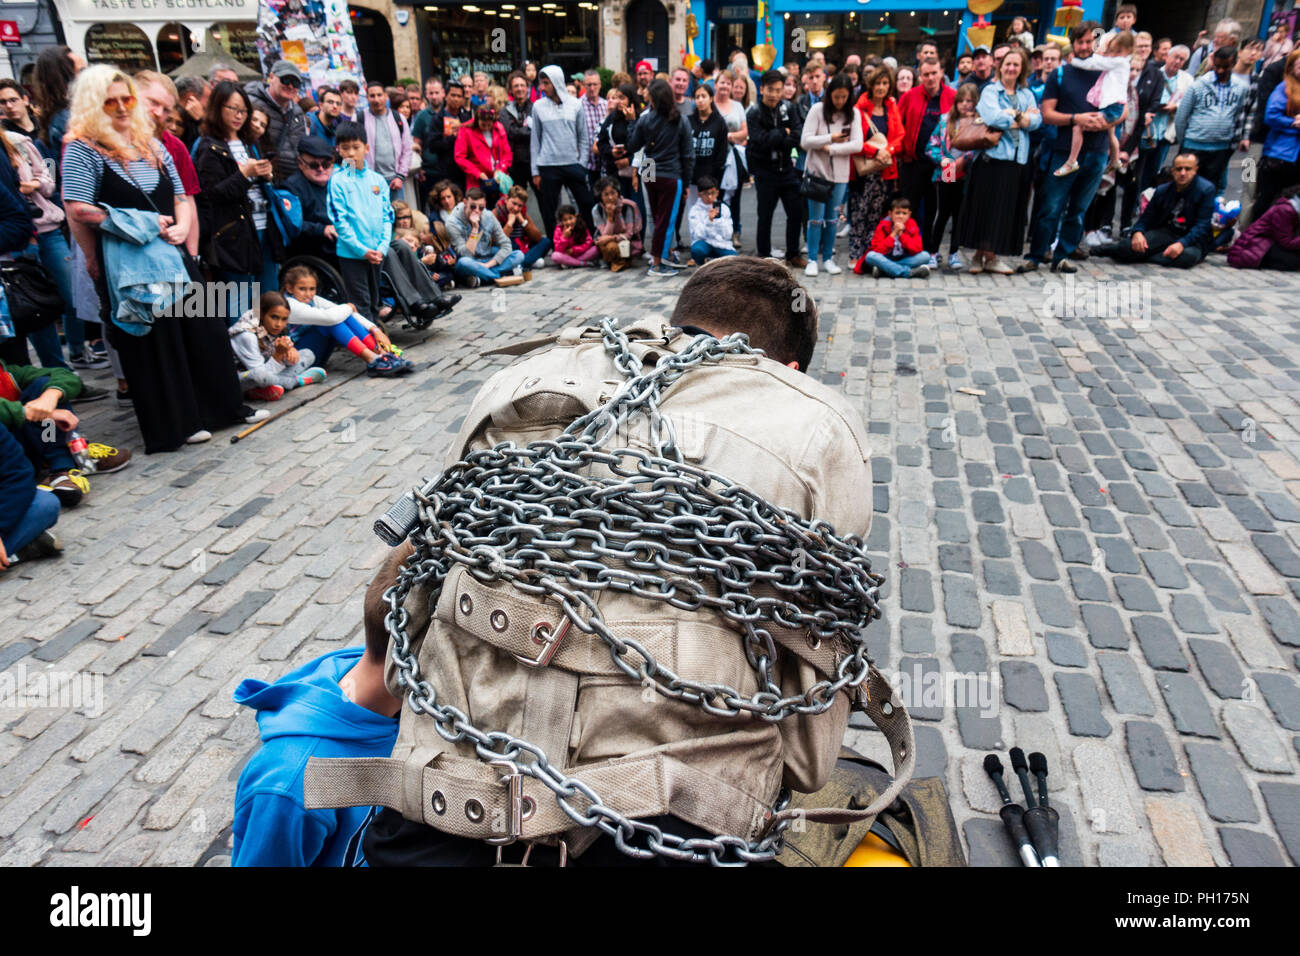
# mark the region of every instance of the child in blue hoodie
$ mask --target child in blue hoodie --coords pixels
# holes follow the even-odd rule
[[[247,678],[235,689],[234,700],[255,709],[263,744],[242,771],[235,795],[232,866],[339,866],[351,863],[350,845],[366,822],[370,807],[305,810],[303,792],[304,774],[309,757],[390,757],[397,736],[400,701],[389,694],[384,679],[388,634],[382,625],[366,628],[365,647],[330,652],[271,683]],[[372,587],[366,598],[367,607],[381,600],[382,590]],[[371,614],[368,618],[380,621],[381,615]]]
[[[382,264],[392,238],[394,215],[389,196],[389,186],[376,172],[366,166],[366,136],[363,124],[343,122],[336,129],[336,149],[343,161],[331,176],[327,189],[327,212],[337,233],[336,254],[348,296],[360,314],[373,323],[380,305],[379,281]]]

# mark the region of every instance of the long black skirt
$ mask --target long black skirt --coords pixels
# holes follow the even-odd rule
[[[982,155],[974,164],[967,178],[957,232],[960,247],[993,252],[998,255],[1018,256],[1023,253],[1032,180],[1028,165],[1009,160],[991,160]]]

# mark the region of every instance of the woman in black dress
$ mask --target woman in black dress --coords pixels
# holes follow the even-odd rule
[[[103,274],[102,237],[98,228],[107,216],[101,206],[157,212],[162,237],[171,244],[182,245],[194,213],[168,152],[152,135],[153,125],[138,100],[133,80],[113,67],[101,64],[81,72],[74,87],[71,117],[63,164],[63,197],[72,227],[100,296],[107,335],[120,356],[147,453],[175,450],[185,444],[209,440],[212,431],[267,416],[244,405],[225,324],[216,316],[157,317],[146,335],[132,335],[110,320],[109,285],[114,277]]]

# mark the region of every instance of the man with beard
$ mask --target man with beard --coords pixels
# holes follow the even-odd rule
[[[164,75],[153,71],[141,71],[134,76],[141,99],[154,125],[155,135],[171,155],[189,201],[200,192],[199,182],[189,151],[180,139],[166,129],[168,114],[177,101],[176,88],[172,80]],[[185,247],[191,256],[197,255],[199,239],[199,216],[193,215],[190,220],[190,229],[185,241]]]
[[[318,91],[319,107],[309,118],[311,135],[319,137],[333,145],[334,137],[334,132],[340,120],[340,115],[342,107],[342,99],[337,90],[331,87],[323,87]]]
[[[637,87],[638,105],[638,114],[648,106],[648,89],[655,76],[654,69],[648,60],[641,60],[635,65],[634,74]]]
[[[297,196],[301,204],[303,217],[301,232],[288,251],[290,255],[310,255],[333,258],[338,234],[329,217],[327,202],[327,187],[334,168],[334,147],[321,137],[309,136],[298,144],[297,171],[284,182],[284,188]],[[419,258],[414,244],[399,238],[393,240],[385,252],[383,269],[398,296],[416,317],[426,317],[432,320],[447,314],[460,299],[459,295],[443,295]]]
[[[457,180],[463,175],[454,160],[454,145],[461,125],[471,121],[472,114],[465,104],[463,87],[452,82],[446,87],[444,100],[435,107],[434,101],[417,117],[412,129],[413,148],[417,142],[421,151],[423,180],[420,191],[428,206],[428,193],[433,184],[443,179]]]

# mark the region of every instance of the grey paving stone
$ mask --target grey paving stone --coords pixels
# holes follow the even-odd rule
[[[1139,785],[1143,790],[1167,792],[1184,792],[1186,784],[1179,771],[1176,759],[1164,733],[1157,724],[1143,721],[1127,721],[1125,725],[1126,745]]]
[[[1285,537],[1281,535],[1253,534],[1251,539],[1257,550],[1273,567],[1277,572],[1287,577],[1300,578],[1300,555],[1295,552]]]
[[[210,624],[208,630],[214,634],[224,635],[235,633],[251,615],[258,611],[275,597],[275,591],[256,590],[247,592],[239,601]]]
[[[1220,715],[1225,728],[1248,766],[1260,773],[1293,774],[1293,759],[1288,753],[1288,748],[1272,723],[1267,712],[1253,702],[1239,701],[1229,701],[1223,706]]]
[[[1170,610],[1178,629],[1190,634],[1218,634],[1219,630],[1208,618],[1204,607],[1200,600],[1189,594],[1176,594],[1171,597]]]
[[[910,715],[917,720],[939,721],[943,719],[944,703],[942,695],[931,692],[934,687],[941,686],[942,682],[940,662],[935,657],[901,657],[898,666],[898,679],[902,686],[898,688]]]
[[[967,543],[970,539],[969,528],[964,514],[958,511],[946,509],[936,509],[934,518],[939,540],[945,542]]]
[[[1224,465],[1224,461],[1211,446],[1200,444],[1190,444],[1185,446],[1185,449],[1199,467],[1206,468],[1219,468]]]
[[[257,541],[248,544],[241,548],[232,556],[224,560],[204,576],[202,583],[206,585],[225,585],[240,572],[264,553],[270,546],[269,542]]]
[[[1004,747],[1002,726],[1000,717],[995,714],[990,716],[982,714],[980,709],[975,707],[956,707],[955,710],[960,738],[965,747],[976,750],[999,750]]]
[[[935,642],[931,627],[929,618],[917,617],[903,617],[900,622],[901,645],[904,653],[917,654],[932,654],[935,649]]]
[[[1259,492],[1257,496],[1262,504],[1274,519],[1288,523],[1300,522],[1300,506],[1291,495],[1271,492]]]
[[[1154,590],[1146,580],[1132,576],[1119,575],[1113,579],[1117,595],[1125,608],[1130,611],[1159,612],[1162,608]]]
[[[1221,822],[1259,822],[1260,816],[1249,788],[1238,770],[1236,761],[1226,749],[1218,744],[1189,742],[1185,746],[1190,768],[1205,802],[1206,811],[1212,819]]]
[[[1063,561],[1067,563],[1075,563],[1091,565],[1094,558],[1094,552],[1087,536],[1081,531],[1060,530],[1053,533],[1054,540]]]
[[[1217,833],[1233,867],[1281,867],[1285,865],[1280,849],[1276,841],[1267,835],[1246,829],[1231,827],[1220,827]]]
[[[1160,671],[1155,674],[1156,683],[1173,718],[1175,727],[1180,733],[1217,739],[1221,736],[1213,715],[1195,679],[1190,674],[1165,671]]]
[[[1103,680],[1114,709],[1121,714],[1151,716],[1155,714],[1154,705],[1132,659],[1127,653],[1111,652],[1100,652],[1096,656]]]
[[[1293,864],[1300,865],[1300,784],[1265,781],[1259,784],[1259,789],[1269,815],[1284,847]]]
[[[941,570],[968,574],[972,573],[972,562],[970,546],[955,544],[939,544],[938,549],[938,555]]]
[[[1149,518],[1137,516],[1125,518],[1125,524],[1134,543],[1139,549],[1156,550],[1167,550],[1170,546],[1169,540],[1158,524]]]
[[[1070,501],[1066,496],[1059,494],[1042,494],[1041,499],[1044,512],[1050,523],[1054,526],[1060,528],[1073,528],[1081,526],[1078,515]]]
[[[1069,479],[1069,485],[1075,497],[1082,506],[1104,506],[1107,502],[1096,479],[1089,475],[1079,474],[1070,474]]]
[[[13,641],[0,648],[0,672],[4,672],[15,663],[28,655],[32,650],[38,646],[36,642],[23,639],[24,640]]]
[[[1137,472],[1134,476],[1137,482],[1148,496],[1155,498],[1173,498],[1176,493],[1175,489],[1163,476],[1150,472]]]
[[[1003,481],[1001,490],[1003,495],[1011,502],[1021,504],[1032,504],[1035,499],[1034,489],[1026,477],[1013,477]]]
[[[1123,453],[1123,458],[1132,468],[1144,471],[1153,471],[1157,470],[1157,464],[1154,458],[1148,452],[1137,450],[1128,450]]]
[[[1137,555],[1129,543],[1123,537],[1101,536],[1096,539],[1096,547],[1103,553],[1106,571],[1117,574],[1136,574],[1140,569]]]
[[[932,450],[930,457],[932,474],[938,478],[952,478],[958,476],[957,455],[952,451],[938,450]]]
[[[984,580],[986,593],[1009,596],[1018,596],[1021,592],[1019,576],[1012,562],[988,560],[983,563]]]
[[[274,499],[270,496],[259,496],[253,498],[218,521],[215,525],[220,528],[235,528],[240,526],[246,521],[257,514]]]
[[[913,727],[914,741],[917,756],[914,779],[923,779],[932,777],[945,778],[948,760],[947,751],[940,729],[924,724]]]
[[[1248,489],[1235,472],[1229,469],[1219,469],[1215,468],[1205,470],[1204,475],[1207,482],[1214,491],[1225,496],[1244,496],[1248,494]]]
[[[942,580],[946,621],[950,626],[960,627],[979,628],[982,618],[979,599],[974,582],[970,577],[949,573],[943,573]]]
[[[1203,587],[1212,606],[1221,611],[1244,614],[1250,612],[1243,600],[1240,589],[1235,581],[1221,565],[1202,563],[1188,563],[1187,570]]]
[[[38,660],[49,662],[60,660],[75,647],[98,632],[103,627],[103,621],[90,617],[85,617],[70,625],[32,651],[31,656]]]
[[[929,572],[916,568],[905,568],[900,571],[900,604],[903,610],[926,613],[932,612],[935,607],[931,577]]]
[[[972,867],[1018,867],[1022,864],[1001,820],[982,817],[975,817],[965,821],[962,828],[968,848],[968,864]]]
[[[1113,512],[1104,508],[1083,508],[1083,516],[1088,522],[1089,530],[1095,535],[1108,535],[1120,533],[1121,528],[1117,519]]]
[[[206,626],[211,619],[211,615],[201,611],[194,610],[186,613],[182,618],[168,628],[157,638],[141,651],[141,655],[147,657],[166,657],[178,648],[186,639]]]
[[[1011,553],[1006,531],[1002,526],[984,524],[979,526],[977,536],[979,547],[984,556],[990,558],[1004,558],[1009,557]]]
[[[1030,590],[1035,609],[1044,625],[1054,627],[1069,628],[1077,624],[1074,606],[1060,586],[1053,584],[1031,583]]]
[[[1036,488],[1041,492],[1064,491],[1064,486],[1062,480],[1060,468],[1054,463],[1049,461],[1032,460],[1030,466]]]
[[[1039,580],[1052,581],[1059,580],[1060,575],[1050,549],[1039,542],[1026,540],[1019,542],[1023,562],[1027,572],[1032,577]]]
[[[1101,458],[1094,461],[1095,466],[1106,482],[1123,481],[1129,479],[1129,474],[1122,461],[1117,458]]]
[[[1248,497],[1234,496],[1224,498],[1224,505],[1248,531],[1272,533],[1276,531],[1276,526],[1260,506]]]
[[[988,672],[988,661],[987,652],[984,642],[978,635],[967,632],[953,632],[950,637],[950,655],[953,669],[960,673],[981,674]]]
[[[1029,661],[1001,661],[1000,666],[1003,688],[1003,696],[1007,704],[1021,711],[1032,712],[1048,711],[1049,704],[1042,675],[1037,666]]]
[[[1219,507],[1221,503],[1206,484],[1197,482],[1179,482],[1177,486],[1189,506],[1197,508],[1206,508]]]
[[[1082,642],[1076,637],[1058,632],[1049,631],[1044,634],[1049,659],[1052,663],[1064,667],[1086,667],[1088,663],[1088,656]]]
[[[1187,577],[1177,559],[1167,551],[1144,551],[1140,553],[1142,562],[1148,573],[1158,586],[1167,589],[1184,589],[1188,587]]]
[[[1275,639],[1285,645],[1300,648],[1300,618],[1291,602],[1275,597],[1257,597],[1256,602]]]
[[[1076,736],[1099,737],[1108,737],[1113,729],[1102,714],[1097,687],[1092,677],[1084,673],[1058,671],[1053,676],[1065,711],[1070,733]]]
[[[1111,596],[1104,577],[1087,567],[1068,567],[1067,571],[1076,598],[1081,601],[1109,601]]]
[[[1262,672],[1252,674],[1259,690],[1278,723],[1287,730],[1300,731],[1300,688],[1294,675]]]
[[[964,501],[959,481],[935,481],[932,486],[932,494],[934,506],[940,508],[949,508],[960,509],[963,505]]]
[[[1080,604],[1079,609],[1085,630],[1093,647],[1101,649],[1127,649],[1130,643],[1129,635],[1118,612],[1110,605],[1102,604]]]
[[[1128,482],[1116,482],[1108,486],[1107,491],[1115,507],[1121,511],[1129,514],[1144,515],[1149,514],[1150,510],[1146,500],[1136,485]]]
[[[1219,697],[1229,699],[1242,697],[1245,684],[1245,675],[1229,647],[1223,641],[1205,638],[1189,638],[1187,643],[1208,686]]]
[[[981,523],[1002,524],[1006,518],[998,493],[991,491],[977,491],[971,493],[971,513],[975,521]]]

